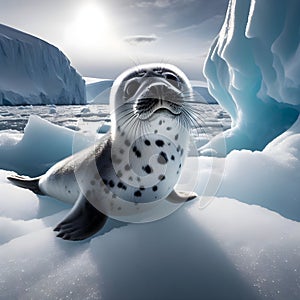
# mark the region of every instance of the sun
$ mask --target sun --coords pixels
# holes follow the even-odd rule
[[[71,23],[68,24],[65,31],[65,39],[68,44],[73,45],[77,47],[82,50],[89,50],[90,52],[97,51],[100,47],[102,50],[107,47],[110,47],[113,42],[114,36],[110,19],[104,9],[104,8],[95,2],[88,2],[77,9],[74,17]]]

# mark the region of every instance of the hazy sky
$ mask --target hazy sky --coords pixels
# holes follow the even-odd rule
[[[218,32],[223,21],[226,10],[228,0],[121,0],[26,0],[0,0],[0,23],[13,27],[39,37],[60,48],[70,59],[73,66],[84,76],[114,78],[127,67],[146,62],[167,62],[175,64],[182,68],[191,79],[202,79],[202,67],[206,54],[213,39]]]

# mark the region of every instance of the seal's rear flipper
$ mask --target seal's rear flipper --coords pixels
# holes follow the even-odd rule
[[[87,238],[91,236],[97,232],[103,227],[106,221],[107,216],[103,214],[99,211],[91,204],[88,201],[83,194],[80,194],[75,204],[72,209],[66,217],[56,227],[53,231],[58,231],[57,237],[67,240],[82,240]]]
[[[181,203],[195,199],[195,198],[199,196],[197,194],[193,192],[181,191],[177,191],[173,190],[166,198],[167,201],[174,203]]]
[[[35,193],[35,194],[44,195],[44,193],[40,190],[39,185],[39,181],[40,177],[32,178],[24,176],[16,175],[12,175],[7,177],[7,179],[13,183],[15,185],[22,188],[28,189]]]

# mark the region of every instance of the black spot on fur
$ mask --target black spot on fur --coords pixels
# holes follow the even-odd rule
[[[163,147],[164,145],[164,141],[162,140],[156,140],[155,143],[158,147]]]
[[[182,147],[181,152],[181,157],[183,155],[184,149]]]
[[[114,183],[113,180],[110,180],[109,183],[109,185],[112,189],[115,185]]]
[[[165,179],[165,176],[163,175],[159,175],[158,178],[161,182],[162,181]]]
[[[95,180],[91,180],[90,183],[91,185],[95,185]]]
[[[122,149],[119,150],[120,154],[124,154],[124,149],[120,148]]]
[[[175,160],[175,159],[174,155],[171,155],[171,160]]]
[[[118,170],[117,174],[117,178],[118,176],[119,178],[123,176],[122,172],[119,170]]]
[[[157,134],[158,132],[158,130],[155,130],[154,133]]]
[[[168,130],[166,131],[169,131],[173,128],[170,127],[165,128]]]
[[[157,160],[158,162],[158,163],[162,164],[166,164],[168,162],[168,158],[166,153],[164,152],[160,152],[160,153]]]
[[[152,173],[153,172],[153,168],[152,170],[151,166],[147,165],[144,167],[143,166],[143,170],[148,174]]]
[[[134,196],[139,197],[143,196],[141,195],[143,194],[139,191],[136,191],[134,194]]]
[[[179,137],[177,133],[175,136],[175,140],[178,140],[178,136]]]
[[[144,186],[140,186],[140,190],[142,191],[146,189],[145,188]]]
[[[124,168],[126,171],[129,171],[131,168],[129,164],[126,164]]]
[[[137,148],[135,145],[133,148],[133,151],[138,158],[142,157],[141,156],[141,153]]]
[[[159,123],[159,125],[162,125],[162,120],[160,120]]]
[[[125,140],[125,142],[124,142],[126,146],[128,146],[129,148],[130,144],[130,141],[129,140]]]
[[[126,185],[125,185],[121,182],[120,181],[117,185],[118,188],[125,190],[127,189]]]
[[[151,144],[152,143],[148,140],[145,140],[145,145],[150,146]]]
[[[154,191],[158,191],[156,190],[158,189],[156,185],[152,187],[153,192]]]
[[[180,145],[179,145],[176,150],[178,151],[176,152],[179,152],[181,148]]]

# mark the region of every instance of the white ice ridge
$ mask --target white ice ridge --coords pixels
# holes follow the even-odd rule
[[[270,141],[290,127],[297,118],[300,108],[300,20],[299,16],[300,6],[300,0],[273,1],[257,0],[230,0],[225,20],[220,32],[211,47],[204,69],[209,85],[209,91],[230,114],[232,118],[232,128],[225,133],[225,138],[227,153],[234,149],[262,150]],[[218,136],[205,148],[212,148],[219,153],[222,137]]]
[[[69,60],[59,49],[48,43],[42,40],[4,25],[0,24],[0,105],[41,104],[86,104],[85,83],[82,78],[70,64]]]

